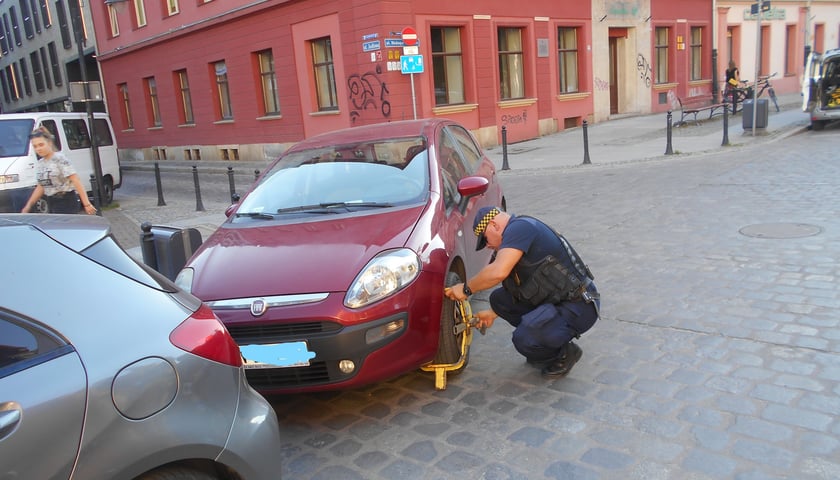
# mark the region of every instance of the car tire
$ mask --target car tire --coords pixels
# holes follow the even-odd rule
[[[454,335],[454,329],[456,325],[465,321],[460,314],[458,303],[444,296],[442,310],[440,320],[440,329],[438,349],[433,364],[453,364],[459,361],[461,354],[460,348],[463,337],[467,331],[466,329],[458,335]],[[464,281],[460,275],[454,272],[448,272],[444,286],[448,287]],[[466,358],[463,366],[457,370],[451,371],[448,373],[458,373],[465,368],[469,357],[469,347],[467,345]]]
[[[138,477],[136,480],[220,480],[221,477],[203,471],[185,467],[172,466],[159,468]]]
[[[102,193],[101,206],[105,206],[109,205],[113,202],[114,194],[113,180],[108,177],[104,177],[101,191]]]
[[[822,121],[818,121],[814,120],[811,124],[812,126],[812,130],[815,131],[821,131],[825,128],[826,124],[826,122]]]

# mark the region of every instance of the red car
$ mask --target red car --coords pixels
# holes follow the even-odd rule
[[[427,363],[455,363],[460,357],[460,335],[454,327],[459,320],[454,303],[442,296],[444,287],[472,276],[489,261],[490,251],[476,251],[472,223],[476,210],[492,204],[505,209],[505,200],[493,166],[466,128],[450,120],[436,119],[398,122],[351,128],[315,136],[293,146],[267,168],[250,191],[227,211],[227,220],[208,238],[177,277],[175,282],[210,305],[239,345],[246,363],[248,383],[265,394],[340,389],[381,381],[416,369]]]

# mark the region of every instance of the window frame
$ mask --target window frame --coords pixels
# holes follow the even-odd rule
[[[174,72],[176,83],[178,90],[177,94],[181,104],[181,108],[179,111],[181,125],[195,125],[195,120],[191,98],[188,73],[186,69],[182,69]]]
[[[117,85],[118,91],[120,95],[122,119],[125,125],[125,130],[133,130],[134,128],[133,120],[131,112],[130,98],[127,83],[122,83]]]
[[[311,60],[312,62],[314,86],[315,88],[314,93],[318,112],[333,111],[338,111],[339,107],[335,74],[334,55],[333,57],[331,36],[326,36],[309,40]],[[322,56],[317,50],[319,45],[322,45]]]
[[[433,86],[435,94],[435,106],[460,105],[465,104],[467,97],[465,85],[463,43],[464,45],[463,26],[458,25],[431,26],[430,32],[432,55]],[[458,41],[454,49],[450,49],[451,38],[447,33],[456,33]],[[453,98],[453,92],[456,96],[459,91],[461,98]],[[439,38],[436,37],[436,31],[440,32]],[[442,89],[442,96],[436,93]]]
[[[556,29],[557,35],[558,91],[560,95],[567,94],[580,93],[580,58],[581,28],[577,26],[558,25]],[[574,70],[574,75],[575,85],[573,90],[568,85],[564,85],[569,77],[567,63],[573,63],[564,61],[570,56],[573,56]],[[561,45],[561,39],[567,38],[560,34],[570,30],[574,32],[575,43],[574,48],[569,48],[565,45]],[[566,70],[566,75],[563,74]]]
[[[671,35],[671,27],[667,26],[658,26],[654,28],[654,37],[655,73],[654,84],[665,84],[670,82],[670,61]],[[664,31],[664,38],[660,38],[659,31]],[[664,43],[660,42],[664,39]]]
[[[526,99],[527,91],[525,80],[525,28],[521,26],[497,26],[497,46],[499,82],[499,97],[501,101]],[[510,46],[510,40],[518,40],[518,45]],[[509,37],[510,33],[517,33],[516,38]]]
[[[691,81],[703,80],[703,58],[702,54],[703,50],[703,39],[704,29],[700,26],[691,26],[689,32],[689,46],[690,50],[689,79]]]
[[[143,80],[145,88],[146,97],[150,123],[149,128],[159,128],[162,126],[162,122],[156,80],[154,76],[146,77]]]
[[[255,59],[257,68],[259,75],[259,81],[261,92],[263,111],[263,116],[277,116],[281,115],[280,101],[275,64],[272,48],[259,51],[255,52]],[[264,60],[267,60],[267,66]]]
[[[218,109],[218,115],[219,121],[229,121],[234,119],[233,114],[228,75],[228,68],[225,60],[220,60],[211,63],[210,65],[214,78],[214,83],[216,87],[216,105]]]

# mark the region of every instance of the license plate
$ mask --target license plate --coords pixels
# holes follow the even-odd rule
[[[243,359],[244,367],[256,369],[263,368],[283,368],[309,366],[309,362],[316,354],[308,350],[307,343],[303,341],[297,342],[274,344],[248,345],[241,346],[240,349]]]

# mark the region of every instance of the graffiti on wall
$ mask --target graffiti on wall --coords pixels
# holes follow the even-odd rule
[[[388,97],[389,91],[385,82],[380,77],[381,73],[381,68],[377,65],[375,72],[367,72],[361,75],[357,74],[350,75],[347,80],[349,94],[349,98],[351,105],[350,117],[352,122],[361,117],[367,110],[371,109],[386,118],[390,117],[391,111],[391,107]]]
[[[609,85],[609,81],[601,79],[597,77],[594,80],[594,86],[596,90],[601,91],[608,91],[610,87]]]
[[[527,123],[527,111],[523,110],[521,113],[515,114],[503,114],[501,117],[501,121],[504,125],[519,124],[523,124]]]
[[[652,68],[650,64],[643,54],[639,53],[637,56],[637,70],[639,71],[640,77],[645,83],[646,87],[650,87],[652,82]]]

